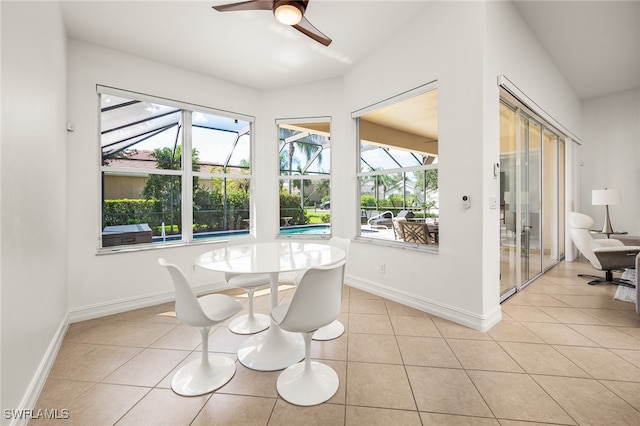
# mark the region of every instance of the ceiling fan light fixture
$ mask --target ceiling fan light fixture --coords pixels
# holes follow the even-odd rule
[[[275,3],[273,11],[275,18],[282,24],[291,26],[296,25],[302,20],[304,12],[304,6],[299,2],[293,1],[282,0]]]

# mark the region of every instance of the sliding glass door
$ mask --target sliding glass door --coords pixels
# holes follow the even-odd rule
[[[541,121],[526,113],[522,109],[502,102],[500,111],[501,123],[501,156],[500,193],[501,198],[500,235],[501,299],[505,299],[526,285],[560,260],[564,255],[564,145],[559,136]]]
[[[517,231],[518,216],[520,211],[517,207],[520,181],[519,168],[520,161],[516,154],[520,151],[517,145],[520,139],[517,135],[518,124],[516,111],[501,103],[500,108],[500,195],[501,199],[500,228],[500,287],[501,296],[514,294],[519,282],[519,270],[516,261],[519,257],[520,235]]]
[[[518,116],[521,139],[520,146],[521,165],[520,169],[522,177],[520,184],[521,195],[520,200],[521,221],[522,226],[521,233],[521,266],[522,276],[520,282],[525,283],[533,279],[542,272],[541,245],[541,178],[541,126],[520,113]]]

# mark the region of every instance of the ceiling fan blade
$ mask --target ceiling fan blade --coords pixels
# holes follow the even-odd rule
[[[272,10],[274,3],[272,0],[251,0],[237,3],[225,4],[216,6],[212,6],[212,8],[220,12],[233,11],[261,10]]]
[[[296,29],[309,37],[322,44],[326,46],[331,44],[332,40],[325,35],[319,30],[315,27],[303,16],[302,20],[297,24],[292,27]]]

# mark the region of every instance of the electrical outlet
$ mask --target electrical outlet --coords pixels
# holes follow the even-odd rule
[[[197,273],[197,268],[196,264],[192,264],[191,267],[191,272],[195,273],[196,271]]]
[[[380,263],[380,272],[381,274],[385,274],[386,270],[386,266],[385,263]]]

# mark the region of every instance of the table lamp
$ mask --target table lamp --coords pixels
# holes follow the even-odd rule
[[[602,233],[607,234],[611,234],[614,232],[610,222],[609,211],[609,205],[616,205],[621,204],[621,195],[620,190],[616,189],[608,189],[606,188],[602,190],[592,190],[592,205],[605,205],[605,215]]]

